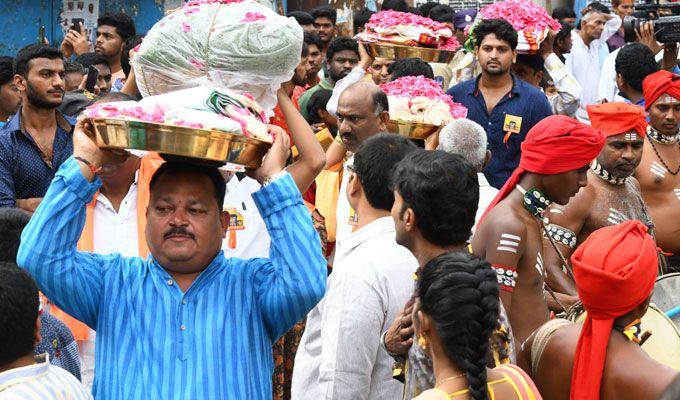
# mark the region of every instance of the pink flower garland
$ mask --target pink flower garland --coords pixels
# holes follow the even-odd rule
[[[370,17],[369,21],[365,26],[366,29],[383,28],[387,28],[399,25],[414,25],[428,28],[434,31],[441,30],[450,30],[449,26],[443,23],[438,22],[415,14],[395,11],[391,10],[381,11],[374,14]]]
[[[406,76],[384,84],[380,85],[381,90],[388,96],[411,98],[418,97],[425,97],[429,99],[441,101],[448,105],[452,116],[455,119],[467,117],[467,108],[459,103],[454,103],[450,97],[443,92],[440,85],[433,80],[420,76],[415,77],[411,76]]]
[[[536,29],[542,31],[547,28],[554,30],[560,30],[561,26],[559,22],[549,16],[545,9],[530,0],[507,0],[483,7],[480,11],[481,16],[485,19],[505,19],[518,31],[528,28]]]

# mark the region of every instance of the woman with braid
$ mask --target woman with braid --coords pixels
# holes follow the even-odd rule
[[[427,263],[420,273],[417,284],[417,296],[413,316],[418,345],[432,358],[436,383],[433,389],[425,391],[413,400],[436,400],[461,399],[484,400],[488,399],[505,400],[540,400],[541,396],[529,377],[519,367],[509,364],[487,370],[489,354],[489,338],[498,320],[499,292],[496,275],[489,263],[471,254],[463,252],[451,252],[438,256]]]

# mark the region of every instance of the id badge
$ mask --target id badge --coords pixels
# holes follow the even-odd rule
[[[506,114],[503,126],[503,131],[506,132],[503,141],[506,145],[511,134],[519,134],[521,130],[522,117]]]
[[[228,225],[228,231],[232,231],[243,230],[245,229],[245,221],[243,215],[237,211],[235,207],[228,207],[223,210],[228,212],[229,216]]]

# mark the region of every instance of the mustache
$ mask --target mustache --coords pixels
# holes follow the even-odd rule
[[[174,235],[179,235],[186,236],[192,239],[195,239],[195,236],[185,228],[181,227],[173,227],[164,233],[163,238],[166,239]]]

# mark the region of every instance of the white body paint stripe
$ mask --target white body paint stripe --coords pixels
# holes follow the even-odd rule
[[[652,162],[650,166],[650,171],[655,174],[661,177],[665,177],[666,171],[664,167],[659,164],[655,161],[652,161]]]
[[[521,241],[521,237],[515,235],[504,233],[502,235],[501,233],[501,238],[506,239],[512,239],[516,241]]]
[[[563,214],[563,211],[559,209],[550,209],[550,212],[553,213],[559,214]]]
[[[518,242],[506,240],[500,240],[499,243],[501,245],[508,246],[512,246],[516,247],[520,244]]]
[[[502,246],[498,246],[500,247],[497,247],[497,251],[502,251],[511,252],[515,254],[517,253],[517,249],[513,247]]]

